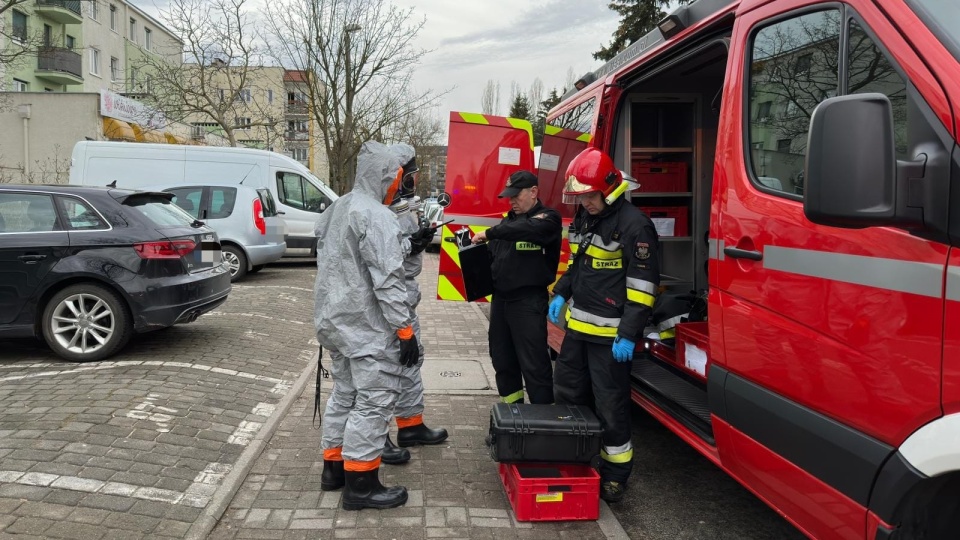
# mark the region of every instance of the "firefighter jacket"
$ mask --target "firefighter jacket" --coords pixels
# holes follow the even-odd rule
[[[492,259],[491,268],[495,293],[502,298],[508,298],[512,295],[520,295],[532,288],[536,288],[543,292],[555,279],[560,257],[562,237],[562,225],[559,213],[537,201],[536,205],[527,214],[517,214],[511,211],[504,217],[500,224],[490,228],[486,232]]]
[[[636,207],[620,198],[595,217],[579,208],[568,234],[571,255],[567,270],[555,286],[553,291],[568,301],[570,307],[567,317],[567,331],[573,331],[591,341],[610,341],[618,335],[635,342],[640,340],[654,304],[659,284],[659,242],[656,230],[651,220]]]

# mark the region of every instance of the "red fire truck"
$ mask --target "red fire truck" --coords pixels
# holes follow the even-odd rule
[[[960,2],[939,0],[701,0],[673,12],[654,30],[594,72],[586,74],[548,117],[537,170],[544,203],[571,218],[574,209],[560,202],[567,162],[589,144],[603,150],[641,185],[626,196],[655,219],[661,238],[662,291],[704,291],[708,298],[706,323],[680,323],[673,347],[649,338],[633,360],[633,400],[812,538],[905,539],[960,537],[960,250],[960,46]],[[447,240],[454,230],[494,225],[509,207],[495,197],[511,171],[534,168],[530,125],[524,121],[452,112],[446,181],[450,198],[441,256],[440,298],[463,299],[456,245]],[[551,325],[550,347],[558,350],[564,329]]]

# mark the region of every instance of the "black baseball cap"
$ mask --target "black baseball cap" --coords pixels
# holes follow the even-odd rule
[[[538,185],[538,177],[531,172],[526,170],[521,170],[512,174],[508,179],[504,189],[498,196],[498,198],[513,197],[517,195],[523,189]]]

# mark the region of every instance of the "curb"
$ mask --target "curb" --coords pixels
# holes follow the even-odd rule
[[[616,516],[609,507],[606,501],[600,500],[600,515],[597,523],[601,531],[608,540],[630,540],[629,536],[623,528]]]
[[[282,399],[270,417],[241,455],[221,486],[217,490],[198,518],[190,527],[184,537],[185,540],[204,540],[215,527],[268,443],[296,400],[303,392],[313,375],[319,350],[316,350],[308,364],[290,390]]]

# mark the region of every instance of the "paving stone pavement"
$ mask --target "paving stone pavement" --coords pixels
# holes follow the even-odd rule
[[[497,399],[493,388],[464,394],[427,387],[425,420],[428,425],[447,428],[451,437],[442,445],[411,448],[412,460],[406,465],[381,467],[381,480],[388,485],[405,485],[409,491],[409,502],[398,509],[350,511],[340,509],[340,491],[322,492],[319,486],[323,462],[319,430],[313,418],[314,389],[311,383],[295,402],[208,538],[220,540],[252,538],[261,539],[332,539],[336,538],[397,540],[435,538],[516,539],[575,538],[579,540],[607,539],[597,521],[534,523],[516,521],[498,475],[497,465],[490,457],[483,441],[489,426],[489,408]],[[426,352],[425,369],[429,369],[430,362],[439,358],[467,362],[484,362],[489,366],[486,319],[477,305],[435,301],[437,256],[428,253],[420,280],[424,296],[419,309]],[[327,397],[332,384],[326,380],[322,396]]]

